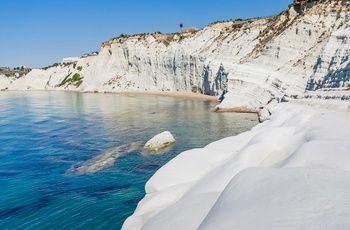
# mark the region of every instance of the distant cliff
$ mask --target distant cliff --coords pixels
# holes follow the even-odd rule
[[[304,97],[350,99],[350,62],[349,58],[350,48],[350,2],[338,0],[327,1],[296,1],[303,3],[290,5],[288,9],[277,16],[266,18],[213,23],[202,30],[185,30],[181,33],[169,34],[151,33],[139,35],[117,37],[103,43],[98,54],[84,56],[76,62],[60,64],[46,69],[35,69],[23,77],[17,79],[0,74],[0,89],[17,90],[73,90],[93,92],[154,91],[173,91],[192,92],[218,96],[223,100],[218,108],[243,108],[257,111],[272,101],[280,101],[287,97],[298,98]]]

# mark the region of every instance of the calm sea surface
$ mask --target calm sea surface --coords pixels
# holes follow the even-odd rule
[[[255,114],[212,113],[215,103],[207,101],[146,95],[104,94],[89,94],[69,92],[0,92],[0,229],[119,229],[126,218],[131,215],[137,204],[144,195],[144,185],[156,170],[183,151],[193,148],[202,147],[216,140],[248,130],[258,122]],[[112,151],[119,146],[133,146],[137,143],[144,143],[155,135],[166,130],[170,131],[177,140],[168,153],[161,155],[151,155],[139,148],[119,157],[112,166],[96,173],[78,174],[73,171],[96,156]]]

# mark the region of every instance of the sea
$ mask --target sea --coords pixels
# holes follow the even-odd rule
[[[126,218],[132,214],[138,203],[145,195],[144,186],[148,179],[161,167],[182,152],[194,148],[201,148],[214,141],[249,130],[258,123],[256,114],[230,113],[214,113],[215,103],[207,100],[192,99],[140,94],[117,94],[41,91],[10,91],[0,93],[0,229],[120,229]],[[155,153],[145,151],[141,146],[155,135],[164,131],[170,131],[177,141],[165,153]],[[117,150],[122,151],[110,166],[99,171],[78,173],[76,169],[100,155]]]

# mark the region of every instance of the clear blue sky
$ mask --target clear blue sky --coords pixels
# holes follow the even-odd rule
[[[13,67],[24,65],[35,68],[43,67],[60,61],[65,57],[73,57],[100,50],[101,43],[121,34],[132,34],[158,31],[165,33],[179,31],[179,24],[183,22],[184,28],[193,26],[201,29],[212,22],[240,18],[245,19],[255,17],[262,17],[275,15],[286,9],[292,0],[180,0],[174,1],[164,0],[43,0],[0,0],[0,66]]]

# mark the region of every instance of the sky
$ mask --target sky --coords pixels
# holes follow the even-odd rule
[[[101,43],[119,35],[123,33],[129,35],[150,32],[172,33],[180,31],[180,22],[184,28],[190,27],[203,28],[212,22],[239,18],[244,19],[276,15],[287,8],[293,0],[179,0],[175,1],[163,0],[40,0],[0,0],[0,66],[13,68],[23,65],[33,68],[41,68],[60,61],[66,57],[79,57],[85,54],[100,50]]]

